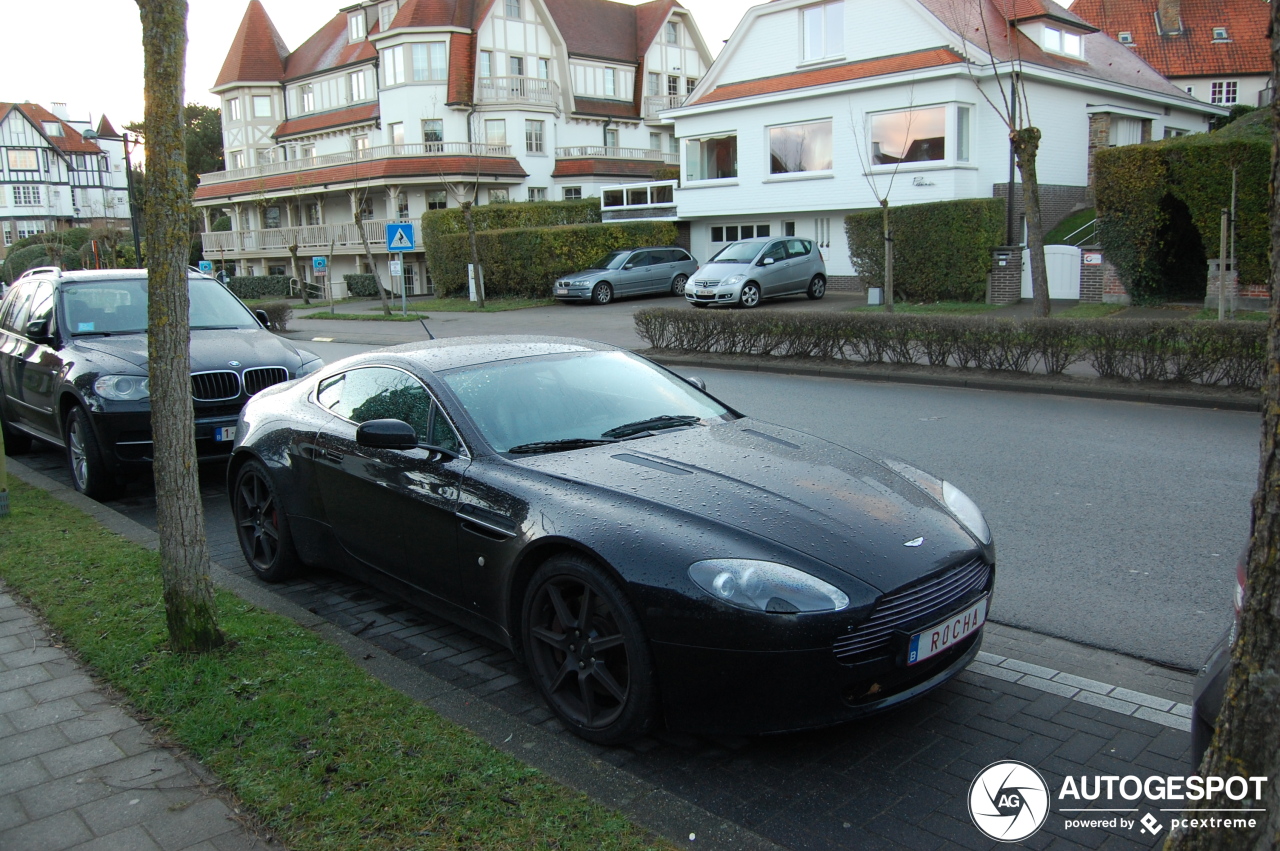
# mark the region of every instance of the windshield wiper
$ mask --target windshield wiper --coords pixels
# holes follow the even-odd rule
[[[696,424],[702,418],[692,415],[661,415],[656,417],[637,421],[619,426],[604,432],[601,437],[608,438],[623,438],[636,435],[645,432],[667,429]]]
[[[569,438],[557,440],[534,442],[522,444],[509,448],[507,451],[513,454],[533,454],[555,452],[588,447],[617,442],[616,440],[608,438]]]

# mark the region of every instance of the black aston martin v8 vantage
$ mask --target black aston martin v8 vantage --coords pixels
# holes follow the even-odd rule
[[[278,582],[308,564],[351,572],[507,645],[524,659],[548,704],[569,728],[591,741],[613,744],[638,735],[661,718],[671,728],[726,733],[781,732],[829,725],[888,708],[940,685],[963,669],[978,651],[994,581],[994,544],[983,514],[961,490],[899,461],[744,416],[669,370],[615,347],[558,337],[483,337],[416,343],[359,355],[256,395],[241,412],[229,473],[230,495],[244,555],[261,579]]]

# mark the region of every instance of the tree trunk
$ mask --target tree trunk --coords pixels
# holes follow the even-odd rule
[[[1042,132],[1036,127],[1025,127],[1011,132],[1010,137],[1023,186],[1024,204],[1028,236],[1033,294],[1033,314],[1037,317],[1047,317],[1050,313],[1047,273],[1044,250],[1043,235],[1036,169],[1036,160]],[[1009,194],[1009,204],[1013,203],[1012,185]]]
[[[143,32],[145,67],[145,120],[148,131],[148,175],[142,222],[148,248],[148,354],[154,452],[154,472],[164,600],[171,649],[176,652],[204,652],[224,643],[216,619],[209,569],[209,558],[199,486],[190,380],[190,336],[187,262],[190,203],[183,134],[183,83],[185,62],[187,6],[185,0],[138,0]]]
[[[882,209],[882,232],[884,240],[884,311],[891,314],[894,310],[893,251],[893,242],[889,219],[889,203],[887,197],[880,201]]]
[[[481,276],[475,227],[472,215],[472,201],[464,201],[461,205],[463,210],[464,218],[469,237],[472,264],[476,278],[477,307],[483,309],[485,305],[485,297],[482,277]]]
[[[382,287],[375,263],[359,211],[358,206],[353,215],[354,219],[360,234],[367,262],[375,281],[375,287],[379,296],[384,316],[391,316],[391,310],[387,296]]]
[[[1259,483],[1252,501],[1252,533],[1247,556],[1248,578],[1239,632],[1232,654],[1232,670],[1212,743],[1198,772],[1203,776],[1268,777],[1260,799],[1247,798],[1227,806],[1261,808],[1256,829],[1181,831],[1170,835],[1165,849],[1274,849],[1280,836],[1280,301],[1276,298],[1280,279],[1280,210],[1274,190],[1280,178],[1280,125],[1274,125],[1271,167],[1271,297],[1267,373],[1264,381]],[[1271,5],[1271,45],[1273,68],[1280,71],[1280,4]],[[1273,122],[1280,114],[1280,101],[1272,101]],[[1220,805],[1213,802],[1201,802],[1205,808]]]
[[[294,279],[298,281],[304,305],[310,305],[310,301],[307,283],[302,275],[298,252],[299,248],[297,240],[297,235],[295,229],[294,238],[288,248],[291,258],[292,271]]]

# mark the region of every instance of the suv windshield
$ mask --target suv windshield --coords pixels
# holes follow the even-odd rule
[[[512,448],[563,441],[575,443],[561,448],[574,448],[674,427],[685,427],[727,416],[730,411],[690,384],[626,352],[592,352],[487,364],[443,374],[444,379],[488,441],[497,451],[506,452]]]
[[[765,243],[759,242],[748,242],[744,241],[730,244],[713,256],[709,262],[716,263],[749,263],[756,257]]]
[[[591,264],[587,269],[606,270],[618,269],[621,268],[626,259],[630,255],[631,251],[614,251]]]
[[[65,320],[61,325],[73,336],[104,334],[144,333],[147,328],[147,282],[144,277],[76,283],[68,282],[63,285],[62,292]],[[192,330],[209,329],[247,329],[260,327],[256,319],[240,301],[218,282],[201,278],[189,278],[190,307],[189,319]]]

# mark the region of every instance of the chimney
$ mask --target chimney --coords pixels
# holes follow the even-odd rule
[[[1176,36],[1182,34],[1182,25],[1180,15],[1181,0],[1157,0],[1156,22],[1159,33],[1164,36]]]
[[[69,114],[66,102],[53,102],[52,105],[51,111],[56,117],[65,121],[69,119]]]

